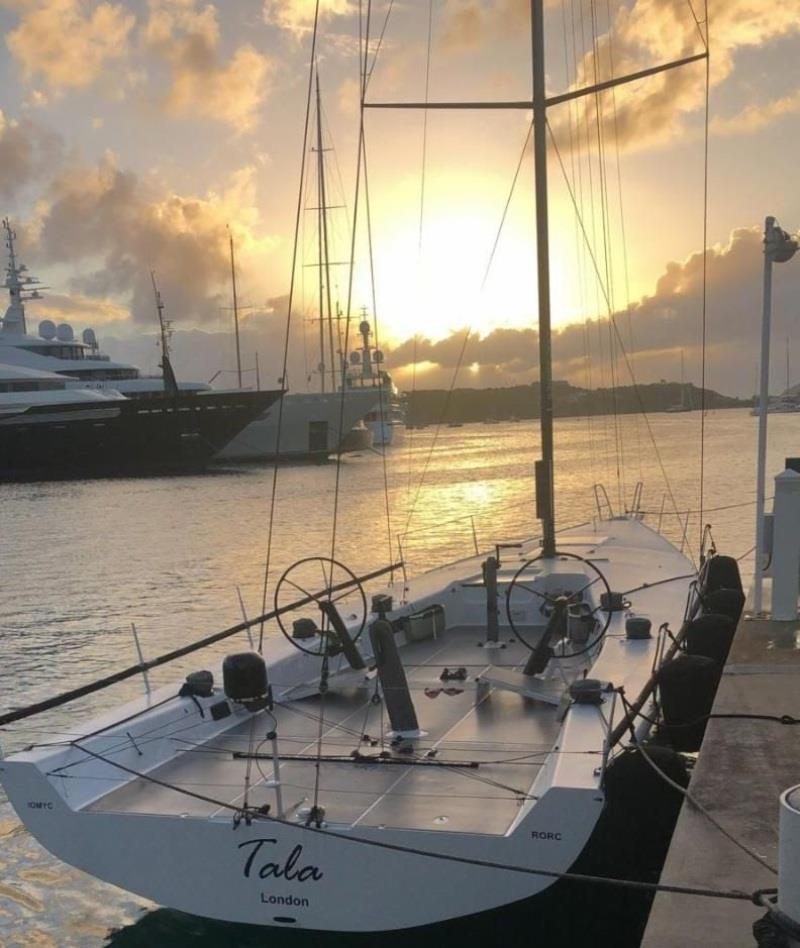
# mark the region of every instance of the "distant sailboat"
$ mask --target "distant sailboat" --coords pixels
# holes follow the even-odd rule
[[[767,405],[767,412],[784,414],[800,412],[800,389],[796,386],[790,386],[790,339],[786,337],[786,386],[784,392],[780,395],[769,399]],[[754,399],[754,406],[750,413],[752,417],[759,415],[759,399],[757,394]]]
[[[680,402],[667,408],[665,412],[672,413],[681,413],[690,412],[693,410],[687,396],[687,387],[684,380],[684,353],[681,348],[681,371]]]

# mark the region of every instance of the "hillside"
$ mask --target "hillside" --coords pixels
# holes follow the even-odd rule
[[[457,388],[450,395],[444,390],[421,390],[408,394],[408,424],[415,425],[456,422],[463,423],[497,420],[538,418],[540,407],[539,384],[483,389]],[[627,414],[643,409],[648,412],[661,412],[681,402],[681,387],[679,383],[656,383],[638,386],[638,392],[633,386],[588,390],[573,386],[569,382],[557,381],[554,385],[554,410],[557,417],[600,415],[614,413]],[[752,402],[722,395],[706,388],[705,405],[708,409],[745,407]],[[701,390],[691,385],[685,385],[685,398],[688,405],[698,409],[701,404]]]

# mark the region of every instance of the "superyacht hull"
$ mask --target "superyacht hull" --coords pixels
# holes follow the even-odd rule
[[[288,394],[284,396],[282,409],[275,405],[252,422],[216,454],[216,459],[222,461],[245,461],[271,459],[294,460],[323,460],[340,450],[343,440],[354,426],[374,406],[374,393],[348,390],[343,398],[340,392]],[[280,443],[277,437],[280,422]]]
[[[149,398],[145,401],[120,399],[92,404],[40,404],[7,410],[0,415],[0,480],[34,480],[180,473],[203,470],[212,456],[254,418],[280,398],[280,391],[255,393],[249,392],[190,394]]]

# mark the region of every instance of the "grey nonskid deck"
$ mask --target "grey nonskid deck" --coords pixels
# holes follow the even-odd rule
[[[433,640],[404,645],[401,651],[423,737],[413,741],[413,764],[324,760],[320,768],[319,802],[332,823],[502,834],[508,830],[552,746],[559,727],[556,708],[510,691],[475,682],[475,677],[493,667],[518,668],[528,656],[528,649],[504,635],[505,649],[485,649],[480,629],[453,630]],[[283,803],[290,817],[313,799],[320,714],[324,716],[322,757],[348,758],[354,751],[374,757],[391,746],[384,705],[372,701],[375,685],[337,687],[336,675],[331,677],[328,694],[276,704],[273,720],[269,714],[259,715],[200,747],[193,744],[190,733],[172,738],[183,753],[149,775],[162,781],[226,803],[241,805],[247,770],[250,774],[249,805],[275,804],[272,759],[234,759],[233,751],[270,756],[272,746],[265,736],[277,723]],[[102,797],[88,808],[94,811],[212,816],[221,808],[139,777]],[[444,668],[467,668],[467,680],[440,680]],[[459,762],[479,764],[475,767],[448,767]],[[405,759],[397,751],[391,751],[394,759]]]

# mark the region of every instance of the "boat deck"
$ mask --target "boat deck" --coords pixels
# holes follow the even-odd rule
[[[530,653],[524,646],[503,634],[505,649],[484,649],[479,629],[450,629],[433,640],[405,644],[400,650],[423,736],[410,742],[411,755],[392,747],[384,704],[372,702],[376,684],[351,671],[331,676],[328,694],[275,703],[274,720],[268,711],[250,718],[210,742],[198,746],[177,732],[173,738],[178,756],[149,775],[210,799],[200,799],[138,777],[88,806],[94,811],[209,817],[227,812],[214,801],[241,807],[248,770],[250,774],[249,806],[268,804],[276,811],[271,742],[266,736],[273,728],[277,731],[283,804],[287,818],[303,818],[303,809],[313,801],[317,767],[317,742],[322,717],[322,761],[319,767],[319,801],[329,822],[342,825],[399,826],[409,828],[503,835],[515,819],[553,745],[560,726],[558,707],[503,687],[475,681],[482,674],[521,668]],[[443,668],[467,668],[467,680],[440,680]],[[355,751],[376,758],[384,750],[390,758],[359,763],[349,756]],[[251,760],[233,757],[235,752],[268,755]]]

